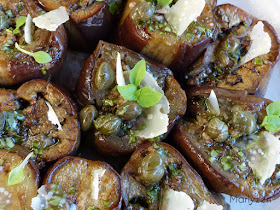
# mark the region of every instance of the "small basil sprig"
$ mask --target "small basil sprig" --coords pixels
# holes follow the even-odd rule
[[[21,26],[23,26],[25,24],[27,17],[25,16],[21,16],[17,19],[16,23],[16,27],[12,32],[10,29],[6,29],[6,31],[13,34],[16,34],[20,33],[20,30],[19,30]]]
[[[51,56],[47,53],[43,51],[38,51],[33,53],[25,50],[21,48],[18,44],[19,43],[15,43],[15,48],[24,53],[29,55],[33,57],[37,63],[42,64],[48,63],[52,61],[52,60]]]
[[[8,179],[8,186],[14,185],[18,184],[22,182],[24,178],[24,172],[23,170],[24,168],[27,164],[29,160],[33,155],[33,152],[31,152],[23,161],[22,163],[11,171],[10,171]]]
[[[280,100],[279,100],[269,104],[266,108],[267,115],[264,119],[261,125],[263,127],[265,127],[265,129],[271,132],[275,132],[279,130],[280,128]]]
[[[140,106],[147,108],[151,107],[155,105],[159,102],[163,95],[163,94],[157,91],[152,90],[150,87],[146,86],[139,89],[137,88],[140,84],[146,73],[146,64],[145,60],[140,60],[134,67],[131,71],[129,77],[130,84],[123,86],[117,86],[117,88],[119,92],[126,100],[133,101],[137,101]]]

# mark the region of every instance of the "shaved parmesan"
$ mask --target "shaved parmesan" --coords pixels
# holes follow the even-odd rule
[[[93,179],[91,187],[92,191],[92,194],[91,195],[94,200],[98,200],[99,192],[99,183],[102,176],[104,175],[105,171],[104,169],[96,169],[98,170],[93,170]]]
[[[255,147],[248,150],[248,164],[260,179],[260,183],[264,185],[265,180],[271,177],[275,170],[276,166],[276,164],[280,164],[280,142],[279,137],[277,137],[270,133],[266,131],[265,131],[260,134],[260,138],[258,139]]]
[[[210,202],[204,201],[202,205],[197,208],[197,210],[223,210],[223,206],[222,205],[212,204],[208,203]]]
[[[251,46],[249,50],[246,54],[242,59],[240,64],[242,65],[243,64],[261,55],[263,55],[269,53],[272,45],[271,39],[268,33],[264,31],[264,25],[262,21],[259,21],[254,27],[250,35],[252,42]]]
[[[172,189],[168,189],[163,192],[163,199],[161,206],[160,205],[160,210],[175,210],[173,209],[180,210],[193,210],[195,206],[194,205],[193,201],[189,195],[188,195],[184,192],[175,191]]]
[[[54,31],[62,24],[68,21],[69,19],[69,17],[65,7],[59,7],[59,8],[46,13],[33,19],[33,21],[38,28],[46,29],[50,31]]]
[[[45,102],[49,109],[47,115],[48,113],[48,118],[51,123],[58,126],[58,130],[62,130],[62,128],[57,116],[53,108],[50,103],[46,101],[47,102]]]
[[[220,114],[220,110],[217,98],[215,93],[212,89],[209,97],[206,102],[207,107],[209,111],[213,114],[218,115]]]
[[[126,85],[125,83],[125,79],[124,79],[122,67],[121,62],[121,56],[119,52],[117,54],[116,70],[116,80],[118,85],[120,86],[124,86]]]
[[[29,44],[32,42],[32,16],[31,18],[30,14],[28,14],[26,20],[24,30],[24,34],[25,42]]]
[[[170,8],[169,12],[165,13],[165,17],[167,21],[177,35],[182,35],[191,23],[196,20],[196,18],[200,16],[204,8],[206,3],[205,0],[179,0]]]

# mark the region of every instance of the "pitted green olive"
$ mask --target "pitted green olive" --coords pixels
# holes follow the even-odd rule
[[[116,115],[126,120],[131,120],[136,118],[141,114],[142,110],[141,106],[136,102],[130,101],[127,102],[123,104],[119,107],[117,108]]]
[[[103,134],[106,135],[112,136],[116,134],[120,131],[122,123],[122,120],[118,117],[112,114],[108,114],[98,117],[94,122],[95,128]]]
[[[142,2],[138,2],[133,8],[130,13],[130,16],[132,20],[137,21],[146,21],[150,19],[153,15],[155,11],[151,2],[144,1]]]
[[[227,139],[229,134],[228,131],[228,127],[224,122],[217,118],[214,118],[210,120],[208,125],[206,129],[207,134],[214,140],[218,142],[223,142]]]
[[[155,152],[148,154],[147,156],[143,158],[140,165],[138,169],[138,174],[139,172],[140,177],[143,181],[147,181],[148,183],[152,183],[160,181],[164,175],[165,171],[165,168],[162,157],[159,153]]]
[[[98,90],[104,90],[108,89],[114,82],[115,80],[115,75],[116,73],[111,66],[111,65],[106,62],[103,62],[99,67],[95,75],[94,82],[95,80],[95,86],[96,86]]]
[[[234,113],[233,118],[233,124],[234,128],[241,132],[246,134],[250,134],[254,133],[257,129],[257,121],[253,114],[251,112],[247,111],[238,111]]]
[[[90,127],[91,126],[94,119],[98,116],[98,112],[95,106],[93,105],[88,105],[81,109],[81,110],[79,114],[81,127],[83,131],[87,131]]]

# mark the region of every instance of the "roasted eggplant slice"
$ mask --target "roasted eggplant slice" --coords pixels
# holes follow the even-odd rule
[[[69,35],[70,46],[75,49],[83,51],[87,51],[91,53],[94,49],[99,40],[103,40],[107,41],[112,35],[118,20],[117,13],[119,13],[121,5],[121,0],[106,0],[102,1],[82,0],[61,1],[59,0],[38,0],[39,3],[48,11],[59,8],[61,6],[65,6],[70,16],[70,20],[65,25],[66,29]]]
[[[138,147],[131,157],[130,159],[123,169],[121,173],[123,203],[124,209],[162,209],[166,210],[175,209],[205,209],[202,207],[208,203],[209,205],[207,209],[223,209],[223,203],[220,198],[212,194],[205,186],[201,178],[192,168],[177,150],[165,143],[154,143],[150,142]]]
[[[171,71],[165,67],[145,58],[139,54],[122,47],[101,41],[95,51],[90,57],[81,73],[76,92],[77,97],[82,104],[87,106],[80,111],[81,127],[85,130],[92,126],[92,122],[94,118],[94,134],[90,136],[96,147],[101,151],[110,155],[127,154],[133,152],[136,146],[149,139],[153,141],[163,139],[165,133],[169,131],[173,126],[176,120],[185,113],[186,106],[186,96],[179,84],[174,78]],[[137,82],[131,80],[130,75],[136,76],[139,84],[135,85]],[[123,85],[116,81],[123,79]],[[129,90],[128,95],[124,91],[120,92],[122,90]],[[148,106],[151,102],[155,104]],[[119,53],[119,60],[117,58]],[[119,64],[116,64],[118,60]]]
[[[261,21],[253,17],[242,10],[232,5],[227,4],[216,7],[215,11],[215,15],[220,26],[221,32],[220,32],[217,40],[208,47],[203,56],[198,59],[189,69],[188,73],[186,74],[187,86],[196,86],[201,87],[205,86],[218,87],[237,90],[243,90],[247,91],[251,94],[255,94],[262,97],[265,93],[273,67],[279,58],[279,41],[276,33],[269,23],[265,21]]]
[[[39,171],[37,167],[32,160],[29,160],[22,170],[23,172],[23,179],[20,183],[14,184],[8,183],[9,177],[11,171],[22,163],[26,157],[25,153],[22,152],[23,149],[19,147],[16,148],[22,150],[20,151],[9,151],[0,149],[0,209],[31,209],[30,204],[31,206],[31,199],[37,195],[37,191],[39,184]],[[15,175],[20,176],[19,173]]]
[[[63,26],[59,26],[56,31],[49,31],[35,27],[27,16],[29,15],[34,18],[44,13],[44,12],[33,0],[20,0],[22,1],[14,0],[10,1],[4,0],[0,0],[0,17],[1,21],[0,30],[1,35],[0,36],[0,85],[11,85],[20,84],[26,81],[37,78],[44,78],[61,68],[61,67],[67,46],[67,38]],[[42,51],[46,54],[42,55],[41,60],[37,61],[33,58],[34,52]],[[25,35],[29,34],[31,39],[29,45]],[[30,24],[30,27],[25,27],[25,22]]]
[[[280,127],[277,127],[277,120],[279,123],[279,115],[276,111],[280,106],[280,101],[273,103],[269,100],[255,96],[249,95],[243,91],[237,91],[215,88],[213,93],[209,88],[195,88],[190,90],[188,105],[189,105],[186,121],[180,123],[174,128],[173,136],[175,144],[177,144],[181,151],[193,166],[201,175],[209,188],[216,192],[224,193],[235,196],[246,196],[256,201],[263,201],[277,198],[280,194],[280,176],[279,178],[280,164],[279,158],[280,150],[280,146],[279,135],[277,138],[277,131]],[[269,121],[272,117],[275,121]]]
[[[65,157],[56,162],[47,172],[43,184],[53,184],[58,183],[58,187],[61,188],[64,193],[67,194],[70,199],[73,203],[77,205],[77,209],[110,209],[114,210],[121,209],[121,183],[120,178],[116,171],[108,164],[104,162],[100,161],[93,161],[75,157]]]
[[[169,67],[175,74],[175,76],[182,75],[182,73],[204,50],[211,40],[215,37],[216,23],[212,11],[213,6],[216,5],[216,1],[209,1],[205,0],[193,1],[185,0],[173,1],[168,5],[161,5],[162,3],[158,1],[153,1],[152,3],[149,1],[129,0],[126,4],[118,32],[117,43],[135,51],[148,56],[156,60]]]
[[[46,162],[52,162],[75,151],[79,144],[80,131],[79,130],[79,124],[74,104],[68,96],[58,88],[49,82],[42,80],[32,80],[25,83],[16,91],[1,89],[0,99],[1,103],[1,139],[2,146],[8,149],[12,148],[14,144],[19,144],[31,150],[35,153],[37,164],[38,162],[40,168],[44,167]]]

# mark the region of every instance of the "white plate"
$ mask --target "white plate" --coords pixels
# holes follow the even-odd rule
[[[262,20],[268,21],[274,28],[280,37],[280,0],[227,0],[229,1],[223,0],[218,0],[218,5],[226,3],[232,4],[241,8],[247,12]],[[256,203],[249,199],[241,198],[237,198],[230,196],[225,196],[227,201],[230,205],[232,210],[280,210],[280,198],[274,201],[263,203]],[[276,100],[280,100],[280,85],[278,84],[280,80],[280,62],[274,67],[274,69],[268,87],[265,97],[274,101]]]

